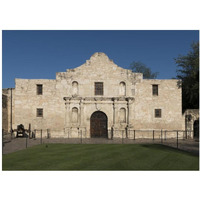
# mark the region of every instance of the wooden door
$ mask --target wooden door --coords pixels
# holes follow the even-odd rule
[[[91,137],[102,137],[106,138],[108,137],[107,130],[107,117],[105,113],[98,111],[96,112],[94,112],[91,117],[90,122],[90,129]]]

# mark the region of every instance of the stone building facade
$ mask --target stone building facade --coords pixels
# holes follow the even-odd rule
[[[14,103],[13,105],[14,99],[14,89],[12,88],[8,88],[10,89],[3,89],[2,92],[2,129],[3,129],[5,133],[11,132],[12,126],[13,122],[14,124],[13,118],[14,120]]]
[[[185,129],[187,133],[186,136],[189,138],[193,138],[198,139],[199,137],[199,109],[187,109],[184,114],[185,116]]]
[[[15,88],[12,92],[13,100],[12,128],[16,129],[18,124],[23,124],[27,129],[31,123],[31,130],[36,129],[51,130],[51,136],[78,137],[80,131],[85,134],[85,137],[120,137],[117,132],[122,131],[125,133],[130,130],[185,130],[185,121],[182,115],[182,110],[181,89],[177,85],[177,80],[171,79],[172,80],[143,79],[143,74],[139,73],[134,73],[130,70],[119,67],[103,53],[95,53],[85,64],[73,69],[67,69],[66,72],[57,72],[55,80],[43,79],[15,79]]]

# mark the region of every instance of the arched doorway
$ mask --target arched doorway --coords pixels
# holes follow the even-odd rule
[[[193,127],[194,133],[194,138],[197,139],[199,138],[199,120],[195,120],[194,123]]]
[[[98,111],[94,112],[91,116],[90,121],[90,131],[91,137],[101,137],[108,138],[107,123],[107,118],[106,114],[100,111]]]

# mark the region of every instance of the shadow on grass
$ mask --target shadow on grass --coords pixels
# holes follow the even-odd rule
[[[195,153],[197,152],[189,152],[185,150],[177,148],[170,146],[168,146],[164,144],[163,145],[161,144],[141,144],[141,146],[146,148],[158,150],[162,150],[167,151],[165,150],[173,152],[178,152],[186,154],[193,156],[195,156],[199,157],[199,152]]]
[[[199,161],[198,157],[190,153],[171,147],[158,144],[102,144],[78,144],[74,145],[70,144],[44,144],[42,145],[35,146],[28,149],[9,154],[3,156],[3,170],[90,170],[88,171],[94,170],[98,171],[107,170],[199,170]]]

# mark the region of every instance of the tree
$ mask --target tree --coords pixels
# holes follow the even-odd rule
[[[133,72],[139,73],[143,73],[143,78],[146,79],[155,79],[157,77],[158,73],[158,72],[153,73],[150,68],[147,67],[144,63],[140,62],[134,62],[130,64],[130,67]]]
[[[178,85],[183,88],[182,89],[182,103],[183,111],[186,109],[198,109],[199,107],[199,42],[195,42],[197,43],[192,43],[191,48],[187,55],[183,56],[183,54],[174,59],[177,65],[177,78],[181,80],[181,84]]]

